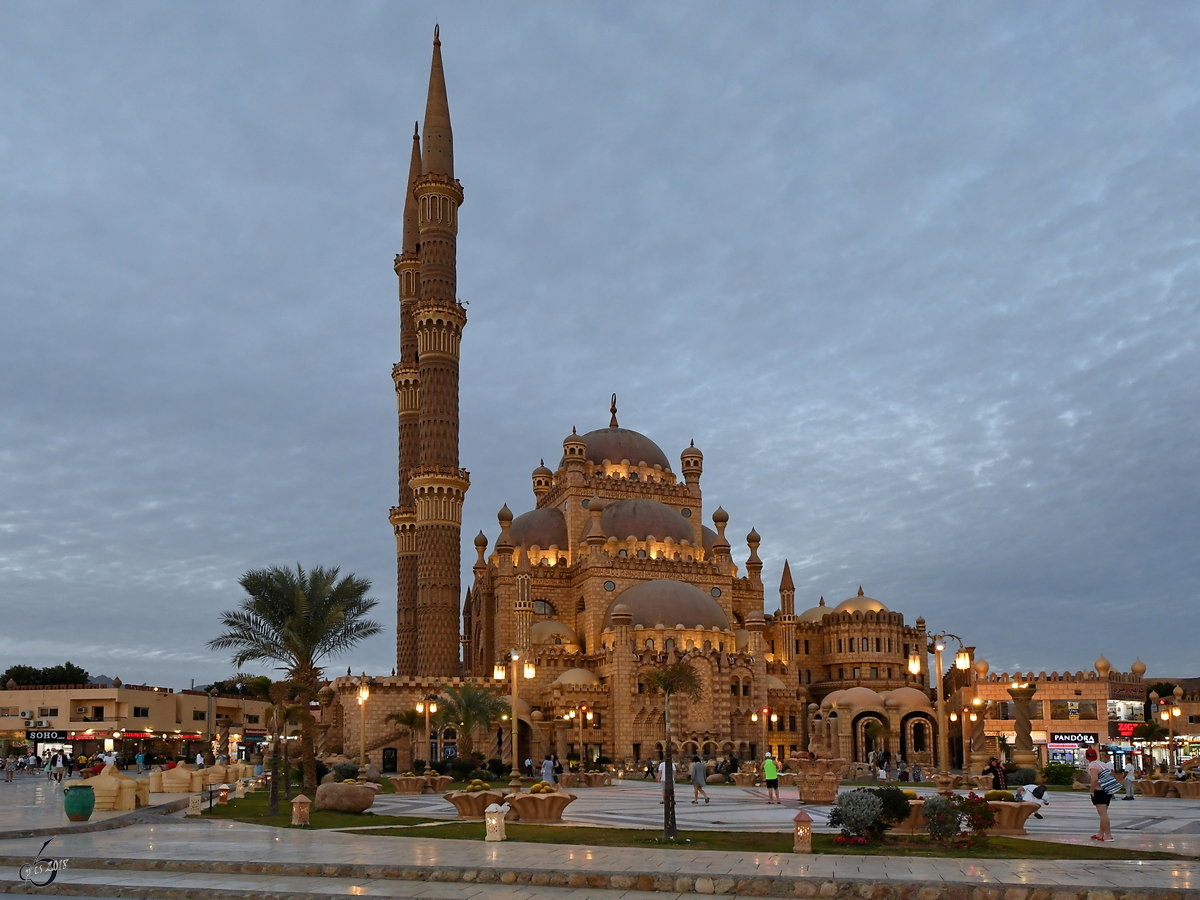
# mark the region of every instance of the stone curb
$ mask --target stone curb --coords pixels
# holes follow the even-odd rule
[[[561,870],[434,866],[391,866],[352,864],[267,863],[184,860],[103,859],[71,857],[71,868],[239,875],[264,875],[517,885],[731,895],[812,898],[819,900],[1200,900],[1200,890],[1140,889],[1071,887],[1059,885],[982,885],[946,882],[847,880],[838,881],[788,876],[695,876],[630,872],[565,872]],[[84,886],[97,896],[166,897],[188,900],[219,897],[244,898],[246,891],[64,884],[61,893],[79,894]],[[312,897],[308,892],[256,892],[255,896],[275,900]],[[0,882],[0,893],[25,893],[24,884]],[[0,865],[18,866],[29,860],[21,857],[0,857]],[[99,894],[93,889],[102,887],[114,893]],[[49,893],[44,887],[35,892]]]
[[[105,831],[149,822],[154,818],[172,813],[184,809],[188,806],[188,797],[147,808],[93,823],[89,822],[41,828],[10,830],[0,831],[0,840],[26,838]]]

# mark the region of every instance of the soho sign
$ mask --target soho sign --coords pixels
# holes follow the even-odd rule
[[[1050,740],[1053,743],[1095,744],[1099,742],[1097,733],[1088,733],[1075,732],[1071,733],[1051,733]]]
[[[27,740],[42,741],[63,741],[67,740],[68,735],[66,731],[50,730],[26,730],[26,736]]]

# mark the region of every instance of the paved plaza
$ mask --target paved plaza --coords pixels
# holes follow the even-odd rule
[[[777,893],[782,879],[803,879],[825,892],[823,885],[1039,886],[1061,890],[1154,891],[1200,889],[1200,861],[1070,861],[935,859],[664,850],[362,836],[333,831],[293,831],[219,820],[192,821],[176,813],[151,823],[92,833],[56,835],[45,853],[71,861],[53,887],[83,896],[190,897],[318,895],[333,896],[552,898],[660,898],[697,891],[735,893],[733,886],[746,887],[746,893]],[[1113,805],[1117,846],[1200,854],[1200,802],[1140,799]],[[680,829],[788,830],[798,802],[768,807],[759,790],[713,786],[710,805],[691,806],[691,787],[680,785]],[[620,781],[613,788],[581,789],[569,810],[571,824],[654,827],[662,822],[656,784]],[[47,823],[61,808],[61,797],[31,779],[0,791],[0,829]],[[1033,837],[1087,842],[1096,818],[1083,794],[1055,793],[1042,821],[1030,828]],[[46,838],[0,840],[0,893],[21,889],[16,866],[38,853]],[[438,797],[382,795],[377,805],[378,812],[449,819],[451,807]],[[828,809],[808,806],[820,829]],[[819,896],[850,896],[838,887]]]

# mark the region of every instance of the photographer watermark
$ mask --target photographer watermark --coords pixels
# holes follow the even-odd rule
[[[19,869],[19,876],[21,880],[35,887],[44,887],[53,883],[59,871],[67,868],[69,858],[57,859],[44,856],[45,849],[54,838],[50,838],[44,843],[33,862],[22,865]]]

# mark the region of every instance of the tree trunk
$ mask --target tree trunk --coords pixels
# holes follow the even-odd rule
[[[666,737],[662,790],[663,794],[664,816],[664,840],[673,841],[677,839],[677,828],[675,802],[673,754],[672,749],[672,730],[670,710],[670,694],[665,696],[665,715]]]
[[[316,764],[316,725],[311,715],[310,702],[316,698],[322,671],[312,666],[299,671],[295,680],[301,687],[299,701],[304,704],[305,715],[301,717],[300,743],[303,790],[308,797],[313,798],[317,789]]]
[[[274,816],[279,814],[279,796],[278,792],[279,770],[279,752],[278,717],[276,713],[276,725],[271,757],[271,780],[269,807],[269,815]]]
[[[290,802],[292,798],[291,767],[290,751],[285,734],[284,743],[284,773],[283,773],[285,793],[285,799]],[[285,720],[285,729],[287,724]]]

